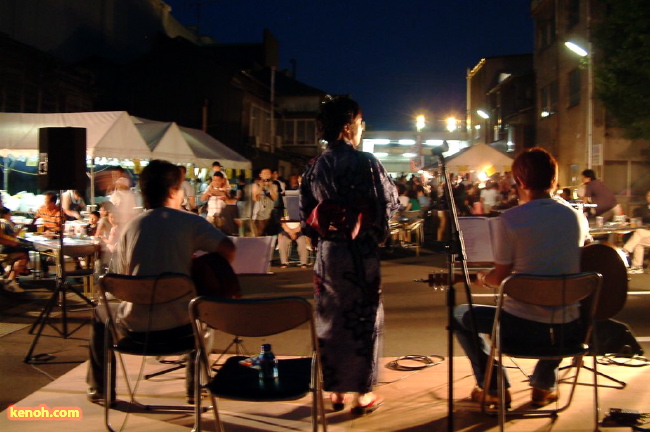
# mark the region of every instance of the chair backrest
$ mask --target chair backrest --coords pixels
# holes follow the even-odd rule
[[[165,273],[155,276],[134,276],[109,273],[103,276],[100,280],[100,289],[103,297],[106,293],[110,293],[118,299],[128,302],[141,305],[152,305],[168,303],[184,298],[195,293],[195,288],[191,278],[183,274],[169,273]]]
[[[190,314],[193,320],[198,320],[217,330],[233,335],[248,337],[261,337],[276,334],[293,329],[313,319],[313,308],[308,301],[300,297],[289,297],[254,299],[241,299],[237,300],[203,296],[193,299],[190,303]]]
[[[621,257],[614,247],[606,243],[592,243],[582,248],[581,263],[581,271],[594,271],[600,273],[603,279],[600,297],[594,315],[594,319],[599,320],[606,320],[614,316],[621,311],[626,302],[628,287],[628,279],[626,266],[623,262]]]
[[[560,306],[578,302],[598,293],[602,278],[598,273],[592,272],[546,276],[521,274],[514,274],[505,279],[502,283],[502,293],[518,301],[539,306]]]

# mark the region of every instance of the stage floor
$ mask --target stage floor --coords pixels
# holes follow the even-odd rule
[[[330,431],[447,431],[448,404],[447,399],[448,361],[442,360],[439,364],[422,370],[406,372],[383,368],[381,378],[383,384],[376,389],[385,397],[385,404],[376,412],[364,417],[353,417],[349,411],[332,412],[326,400],[328,427]],[[81,364],[66,374],[15,404],[14,408],[39,407],[43,405],[50,409],[61,407],[78,409],[82,416],[81,420],[9,420],[7,410],[0,416],[0,431],[42,431],[51,426],[69,432],[103,431],[103,407],[87,402],[85,394],[86,364]],[[227,431],[310,431],[310,399],[304,398],[298,401],[269,403],[253,403],[222,400],[219,405]],[[613,407],[649,412],[648,389],[650,378],[647,369],[612,365],[598,367],[603,372],[628,382],[626,389],[600,387],[601,417]],[[509,431],[594,431],[593,414],[593,386],[580,385],[570,408],[555,419],[511,419],[506,426]],[[454,357],[454,431],[486,431],[498,430],[496,418],[481,413],[479,406],[468,399],[474,380],[466,357]],[[129,405],[120,399],[125,399],[124,390],[118,387],[118,404],[111,412],[112,424],[117,431],[127,417],[126,430],[151,431],[188,431],[194,426],[192,414],[142,412],[136,409],[126,416]],[[184,400],[184,371],[176,371],[150,381],[141,381],[138,392],[145,402],[182,404]],[[527,404],[531,395],[523,374],[515,369],[510,371],[514,407]],[[135,379],[142,363],[141,358],[125,356],[131,376]],[[144,363],[144,374],[165,368],[151,358]],[[213,431],[211,411],[203,415],[203,430]],[[591,372],[583,370],[579,376],[584,384],[593,382]],[[534,363],[523,360],[518,363],[524,370],[531,371]],[[602,431],[630,430],[615,425],[600,427]],[[383,358],[383,364],[389,364],[395,358]],[[422,363],[399,362],[401,364],[415,366]],[[609,381],[601,379],[600,384],[611,385]],[[568,389],[568,384],[562,384],[561,391]]]

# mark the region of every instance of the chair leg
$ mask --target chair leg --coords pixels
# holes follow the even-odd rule
[[[500,335],[497,336],[498,339],[496,343],[497,347],[498,357],[498,365],[497,374],[498,378],[499,412],[499,418],[498,420],[500,431],[503,432],[505,428],[506,416],[506,396],[505,373],[503,366],[502,368],[503,356],[501,351],[500,342]],[[484,394],[487,394],[488,388],[484,389]]]
[[[195,415],[195,423],[192,432],[201,432],[201,391],[202,387],[201,378],[201,365],[202,367],[201,356],[202,350],[198,349],[195,356],[195,368],[194,373],[195,377],[194,381],[194,393]]]
[[[111,432],[115,432],[110,423],[109,415],[110,411],[111,391],[113,385],[112,378],[112,371],[113,365],[111,356],[112,352],[110,348],[111,343],[110,330],[105,327],[104,340],[104,374],[105,372],[104,381],[104,420],[106,429]]]
[[[599,431],[600,414],[599,401],[598,381],[597,360],[597,356],[595,352],[592,355],[593,364],[594,386],[594,420],[595,422],[594,431]]]

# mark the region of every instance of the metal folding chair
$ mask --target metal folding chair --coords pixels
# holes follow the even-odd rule
[[[196,410],[195,431],[201,432],[201,387],[209,389],[215,420],[215,430],[224,431],[215,397],[254,402],[266,402],[295,400],[312,393],[312,429],[316,432],[320,423],[324,432],[326,432],[326,423],[322,389],[322,373],[312,305],[301,297],[291,297],[235,300],[210,297],[198,297],[190,302],[190,314],[194,328],[197,349],[195,375],[195,406]],[[204,326],[229,335],[249,337],[264,337],[287,332],[305,324],[309,325],[309,335],[310,355],[306,356],[278,359],[278,377],[271,383],[259,379],[258,370],[239,364],[246,356],[231,356],[215,374],[210,367],[209,352],[204,345],[203,330]],[[199,385],[201,375],[208,378],[205,385]],[[281,354],[274,348],[276,355]]]
[[[104,342],[105,355],[104,362],[104,401],[111,401],[110,393],[113,387],[112,381],[113,353],[117,354],[122,368],[131,403],[146,409],[180,411],[193,411],[194,407],[190,405],[146,405],[136,400],[133,388],[128,378],[124,361],[121,354],[126,354],[140,356],[170,356],[190,354],[195,351],[194,335],[190,332],[187,336],[162,342],[150,342],[147,335],[143,339],[131,337],[118,331],[107,300],[106,293],[112,294],[116,299],[132,303],[136,307],[142,307],[149,308],[149,314],[155,314],[155,307],[187,298],[188,303],[195,295],[195,288],[191,279],[187,275],[167,273],[156,276],[131,276],[108,273],[100,279],[99,289],[102,302],[99,307],[104,307],[106,316],[105,324],[106,328]],[[113,431],[109,419],[110,403],[104,403],[105,410],[104,417],[107,430]]]
[[[590,353],[589,344],[593,322],[593,315],[598,302],[602,278],[600,274],[593,272],[551,276],[542,276],[519,274],[514,274],[505,279],[500,285],[496,312],[492,334],[492,346],[486,370],[484,389],[489,389],[493,369],[495,361],[501,365],[503,356],[518,358],[545,359],[574,358],[576,362],[576,373],[571,385],[570,393],[564,404],[557,403],[555,408],[530,410],[520,409],[509,411],[507,415],[528,416],[555,416],[569,407],[576,388],[582,357]],[[546,346],[537,346],[533,349],[514,346],[506,346],[502,343],[501,322],[504,300],[506,296],[527,304],[550,307],[558,307],[580,302],[586,303],[581,309],[581,316],[585,329],[584,341],[580,343],[567,342],[561,335],[557,335],[555,344]],[[501,366],[498,372],[499,420],[500,430],[504,430],[506,418],[506,389],[505,374]],[[594,385],[594,400],[595,430],[598,430],[598,398],[597,385]],[[486,410],[485,399],[482,404],[482,410]],[[594,381],[597,382],[597,375],[594,371]]]

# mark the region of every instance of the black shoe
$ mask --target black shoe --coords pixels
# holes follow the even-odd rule
[[[104,393],[103,390],[99,390],[95,388],[89,388],[87,392],[87,398],[90,402],[95,404],[104,405],[105,403]],[[117,395],[113,394],[111,396],[111,401],[109,405],[111,407],[115,406],[116,396]]]

